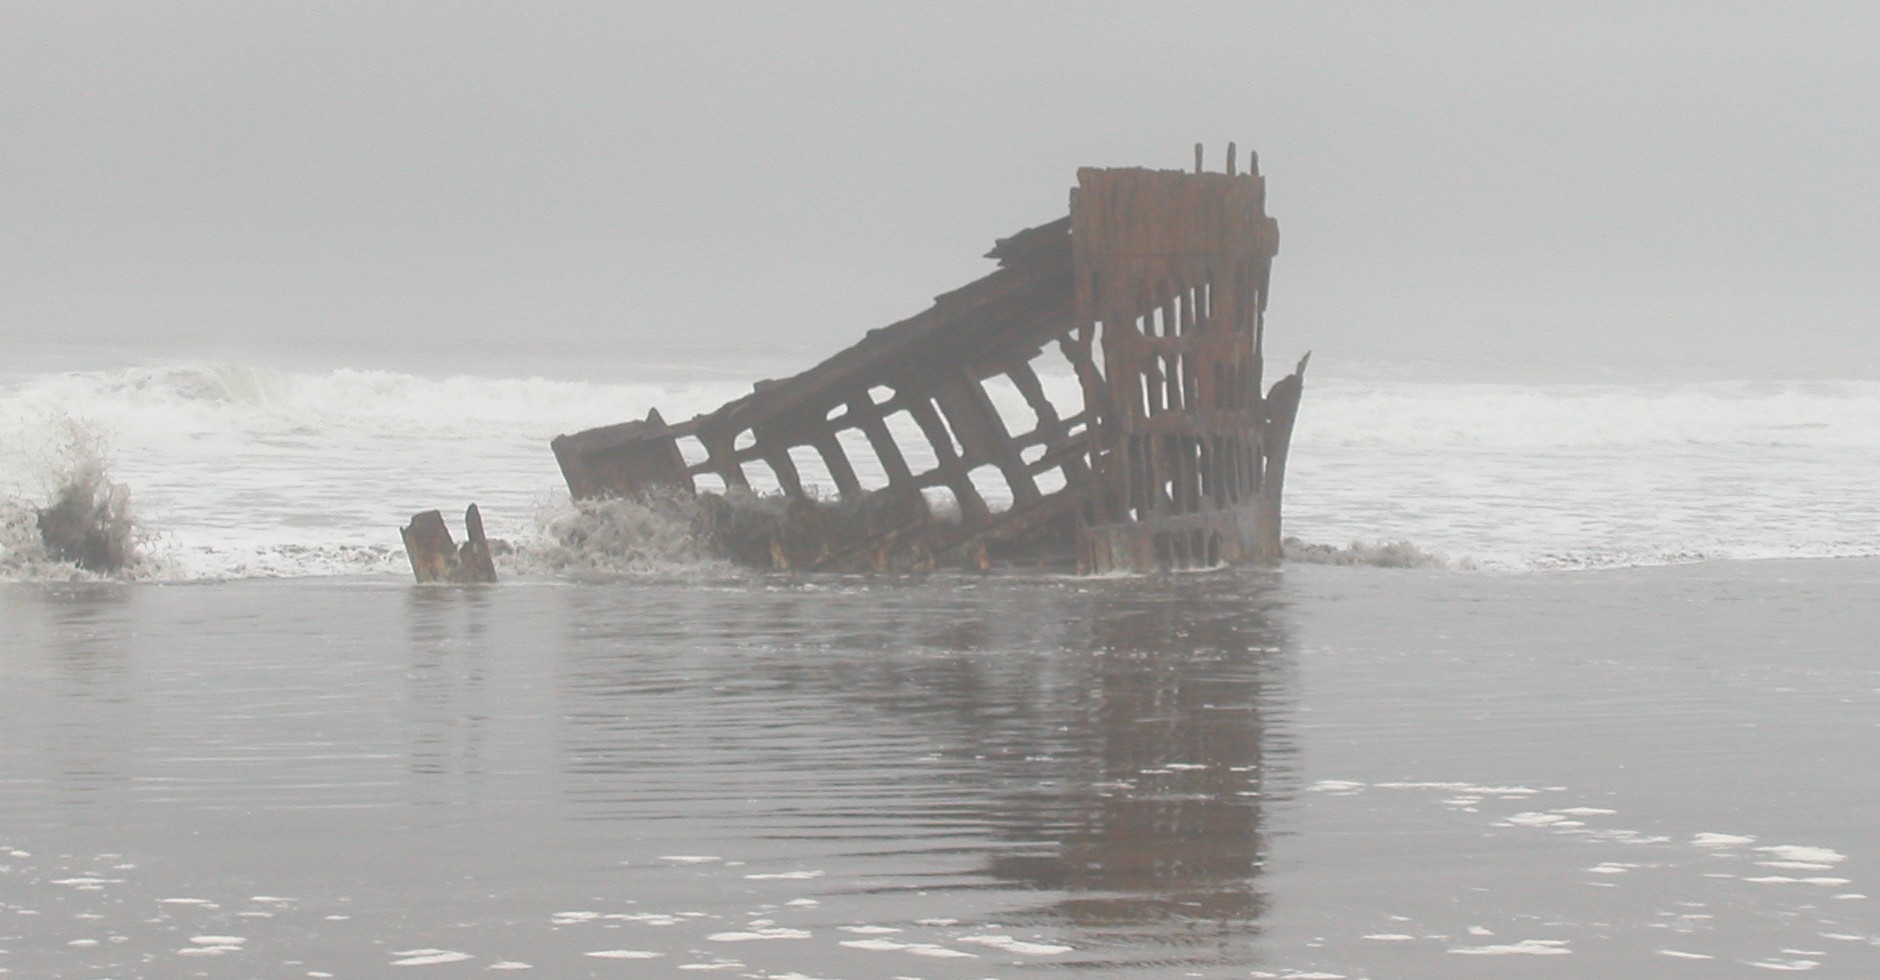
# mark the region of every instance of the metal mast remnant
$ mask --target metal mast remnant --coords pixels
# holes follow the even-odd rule
[[[709,534],[729,556],[763,567],[810,570],[919,570],[950,564],[984,568],[996,563],[1061,565],[1089,573],[1192,567],[1280,558],[1282,477],[1306,362],[1262,394],[1264,317],[1279,229],[1264,210],[1265,183],[1250,155],[1247,173],[1237,173],[1231,143],[1224,172],[1196,172],[1086,168],[1079,171],[1068,217],[1001,239],[989,254],[1000,268],[793,378],[758,383],[751,394],[683,423],[667,424],[655,409],[645,419],[558,437],[552,447],[577,500],[676,491],[705,502]]]

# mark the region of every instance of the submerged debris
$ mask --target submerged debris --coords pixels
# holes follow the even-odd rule
[[[751,394],[684,423],[668,424],[655,409],[645,419],[558,437],[552,446],[575,499],[637,498],[659,490],[701,497],[704,535],[724,556],[762,568],[815,570],[926,570],[937,566],[1054,565],[1094,573],[1279,560],[1282,479],[1306,361],[1262,395],[1264,317],[1278,225],[1264,213],[1264,177],[1237,172],[1231,143],[1224,173],[1197,172],[1080,169],[1069,216],[1001,240],[989,254],[1001,268],[792,379],[759,382]],[[1047,380],[1075,378],[1069,394],[1048,395]]]

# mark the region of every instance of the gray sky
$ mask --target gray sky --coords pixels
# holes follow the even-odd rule
[[[1186,166],[1199,139],[1216,167],[1227,139],[1258,150],[1283,236],[1269,321],[1277,355],[1313,347],[1319,359],[1595,369],[1602,364],[1879,374],[1880,11],[1859,4],[1531,4],[547,3],[80,4],[13,0],[0,18],[0,342],[81,336],[184,356],[232,349],[302,351],[363,366],[417,345],[563,351],[594,341],[614,359],[642,350],[774,349],[812,360],[986,272],[992,239],[1061,215],[1078,165]]]

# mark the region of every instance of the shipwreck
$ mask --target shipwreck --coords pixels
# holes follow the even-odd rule
[[[1239,173],[1231,143],[1222,172],[1205,172],[1199,145],[1194,171],[1081,168],[1066,217],[1000,239],[988,255],[999,268],[792,378],[758,382],[751,393],[691,420],[669,424],[659,415],[558,437],[551,445],[576,500],[673,494],[697,499],[706,535],[728,556],[759,567],[813,571],[912,570],[1009,564],[1103,573],[1279,560],[1283,476],[1306,363],[1263,390],[1264,317],[1279,228],[1265,212],[1265,181],[1252,157]]]

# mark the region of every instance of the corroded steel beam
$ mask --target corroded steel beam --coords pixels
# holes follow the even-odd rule
[[[1264,210],[1264,177],[1235,171],[1231,145],[1226,173],[1087,168],[1079,172],[1068,217],[1003,238],[989,254],[1000,268],[793,378],[760,383],[745,397],[676,426],[658,416],[560,437],[552,445],[575,498],[642,495],[663,487],[703,497],[720,548],[739,560],[780,569],[925,569],[940,565],[1053,564],[1099,573],[1279,559],[1283,469],[1306,364],[1262,394],[1264,313],[1279,230]],[[1075,375],[1078,405],[1054,402],[1041,378],[1046,360]],[[1025,411],[1000,406],[988,388],[996,385]],[[782,504],[750,498],[753,481]]]

